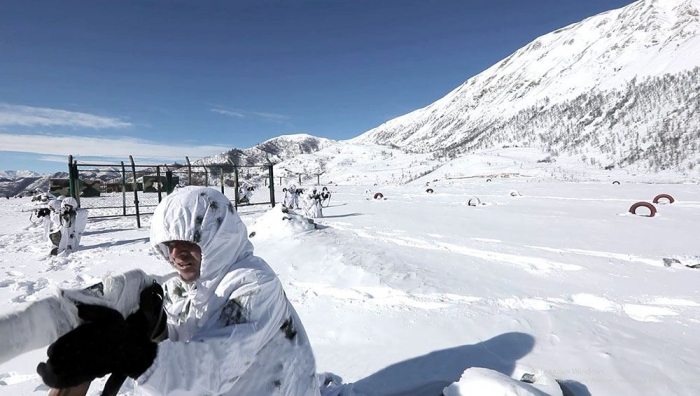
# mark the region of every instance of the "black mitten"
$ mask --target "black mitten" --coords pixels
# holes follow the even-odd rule
[[[141,317],[132,315],[127,322],[119,312],[107,307],[95,305],[79,305],[78,309],[80,318],[88,322],[61,337],[49,347],[47,352],[48,358],[47,362],[38,364],[37,371],[46,385],[55,388],[65,388],[88,382],[111,373],[118,373],[136,379],[151,366],[157,354],[157,344],[150,339],[145,322]]]

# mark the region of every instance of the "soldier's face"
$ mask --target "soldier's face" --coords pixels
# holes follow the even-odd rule
[[[185,241],[171,241],[166,243],[166,245],[169,249],[169,253],[171,261],[183,280],[190,282],[197,280],[199,278],[201,269],[201,248],[197,244]]]

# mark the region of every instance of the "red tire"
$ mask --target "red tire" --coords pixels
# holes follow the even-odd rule
[[[382,193],[379,192],[374,195],[374,199],[383,199],[383,197],[384,197]]]
[[[434,193],[434,190],[430,188],[426,190],[426,192],[431,194]]]
[[[649,209],[651,213],[646,217],[654,217],[657,211],[654,205],[650,203],[646,202],[637,202],[630,207],[629,212],[636,215],[636,210],[641,207],[645,207]]]
[[[668,199],[670,204],[674,203],[675,201],[673,197],[667,194],[659,194],[653,199],[653,203],[655,204],[659,204],[659,200],[664,198]]]

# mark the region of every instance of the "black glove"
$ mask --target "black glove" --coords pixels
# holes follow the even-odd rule
[[[48,348],[47,354],[49,358],[46,363],[40,363],[36,370],[46,385],[58,389],[70,387],[102,377],[110,373],[136,378],[142,374],[152,365],[157,353],[157,344],[151,340],[148,320],[141,310],[125,320],[120,313],[110,308],[94,305],[78,305],[79,317],[87,322],[61,337]]]

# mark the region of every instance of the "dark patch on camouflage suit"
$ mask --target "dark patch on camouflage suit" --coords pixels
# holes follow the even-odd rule
[[[237,299],[232,299],[234,300],[229,300],[223,308],[221,313],[219,317],[219,321],[222,325],[224,327],[232,325],[239,324],[247,323],[247,319],[245,311],[241,302]]]
[[[297,332],[294,326],[292,318],[291,317],[284,321],[284,322],[280,328],[280,330],[284,332],[286,338],[290,341],[294,339],[297,333]]]

